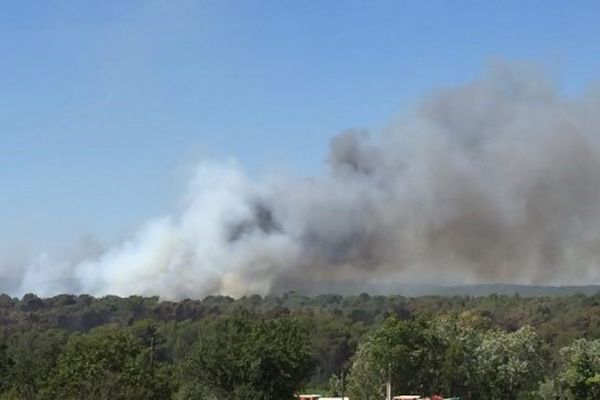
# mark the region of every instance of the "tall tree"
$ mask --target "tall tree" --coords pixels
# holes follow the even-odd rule
[[[60,357],[53,373],[49,378],[42,392],[42,398],[47,399],[84,400],[139,400],[152,399],[161,400],[168,399],[171,395],[171,388],[165,376],[160,373],[150,365],[148,349],[144,348],[135,337],[118,331],[102,330],[92,334],[72,336],[66,346],[65,351]]]
[[[9,376],[10,380],[9,384],[11,392],[16,393],[20,399],[29,400],[37,399],[40,390],[49,374],[54,370],[60,354],[67,339],[66,332],[58,330],[52,330],[40,331],[35,330],[24,332],[20,332],[12,336],[8,342],[7,354],[11,361]]]
[[[207,334],[201,336],[192,355],[184,367],[184,374],[187,384],[182,393],[182,398],[192,399],[201,398],[213,398],[239,400],[254,398],[268,400],[291,400],[296,392],[311,375],[314,368],[308,331],[296,321],[286,317],[267,319],[251,314],[244,313],[219,320]]]
[[[442,384],[440,388],[444,393],[459,395],[465,399],[474,399],[479,398],[479,387],[477,371],[477,361],[474,353],[481,343],[483,336],[482,332],[489,330],[490,324],[489,320],[471,312],[464,312],[456,316],[444,317],[436,320],[433,324],[433,328],[444,344],[439,351],[444,351],[443,360],[440,371]]]
[[[0,394],[10,388],[9,374],[14,363],[7,353],[7,348],[6,344],[0,341]]]
[[[511,333],[493,330],[486,333],[481,343],[475,351],[480,386],[482,398],[515,400],[521,393],[537,389],[544,372],[545,359],[541,341],[534,330],[527,326]]]
[[[560,351],[562,366],[558,379],[559,384],[564,390],[578,400],[590,400],[600,398],[600,340],[596,340],[590,341],[585,339],[581,339],[574,342]]]
[[[402,392],[428,394],[440,387],[440,367],[443,361],[443,342],[434,333],[425,321],[403,321],[391,316],[359,346],[353,363],[349,379],[349,391],[355,397],[367,400],[378,400],[385,396],[384,391],[386,382],[390,380],[395,391]]]

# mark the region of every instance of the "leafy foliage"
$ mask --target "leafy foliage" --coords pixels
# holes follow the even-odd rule
[[[517,399],[521,392],[536,389],[536,384],[543,377],[545,361],[542,350],[542,344],[538,338],[536,332],[530,327],[526,326],[513,333],[507,333],[495,330],[485,334],[480,344],[475,350],[475,357],[477,361],[477,374],[483,398],[501,398],[509,400]]]
[[[138,340],[131,335],[111,330],[104,330],[93,334],[81,336],[77,335],[70,338],[42,392],[42,398],[53,399],[99,399],[129,400],[141,399],[164,399],[169,397],[170,389],[167,378],[149,363],[149,356]]]
[[[585,339],[581,339],[576,341],[569,346],[562,349],[560,353],[563,365],[559,375],[558,381],[566,395],[576,399],[585,400],[597,399],[600,398],[600,340],[596,340],[590,341]]]
[[[483,331],[468,325],[461,325],[461,320],[429,321],[401,321],[396,318],[390,318],[364,341],[356,354],[350,381],[350,390],[355,398],[380,399],[384,397],[383,389],[388,379],[397,391],[424,395],[440,392],[460,394],[461,398],[517,399],[519,395],[534,391],[544,372],[545,359],[541,341],[532,327],[524,327],[512,333],[496,330]]]
[[[234,399],[249,397],[288,399],[304,386],[329,394],[353,393],[353,398],[382,399],[386,379],[391,378],[395,392],[415,392],[429,395],[437,391],[467,399],[526,399],[555,397],[563,399],[600,399],[600,301],[600,294],[539,297],[493,295],[482,297],[458,296],[448,297],[356,296],[322,295],[310,298],[293,292],[277,297],[250,296],[238,299],[213,295],[202,300],[162,301],[155,297],[132,296],[127,298],[62,295],[46,299],[30,294],[18,299],[0,294],[0,399],[137,399]]]
[[[364,341],[359,348],[352,369],[349,388],[354,397],[368,399],[379,399],[384,398],[383,388],[389,378],[398,392],[423,393],[429,393],[440,384],[440,375],[438,367],[442,362],[443,352],[438,351],[442,344],[441,339],[436,336],[425,321],[403,321],[393,317],[387,320]]]
[[[218,321],[206,335],[200,338],[187,365],[187,380],[194,390],[201,388],[204,394],[210,394],[216,398],[241,400],[250,398],[271,399],[292,399],[295,392],[310,376],[313,369],[313,363],[308,332],[296,322],[288,318],[266,319],[244,313]]]

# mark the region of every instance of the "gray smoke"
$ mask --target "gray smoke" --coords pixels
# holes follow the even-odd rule
[[[184,213],[151,220],[126,242],[99,255],[79,261],[48,262],[44,259],[27,267],[20,290],[48,294],[66,290],[97,294],[156,294],[168,298],[196,297],[216,293],[237,295],[333,287],[364,282],[365,287],[377,282],[464,283],[491,282],[540,283],[599,283],[600,274],[600,97],[589,95],[572,100],[560,94],[554,86],[537,75],[503,68],[488,73],[482,80],[434,93],[408,114],[375,136],[363,131],[348,130],[331,139],[327,173],[313,178],[290,177],[251,181],[235,162],[201,164],[189,187]]]

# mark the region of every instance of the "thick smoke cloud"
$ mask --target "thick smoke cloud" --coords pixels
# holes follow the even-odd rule
[[[20,290],[49,294],[67,290],[97,294],[156,294],[168,298],[196,297],[216,293],[238,296],[249,293],[269,293],[290,290],[318,291],[385,282],[473,283],[478,282],[557,283],[598,283],[600,277],[600,100],[592,95],[576,99],[565,98],[549,83],[537,76],[504,69],[490,73],[476,82],[434,93],[413,111],[376,136],[362,131],[346,131],[331,139],[327,173],[313,178],[287,177],[253,182],[235,162],[201,164],[189,187],[186,210],[180,215],[153,219],[121,245],[80,261],[52,262],[43,258],[27,267]]]

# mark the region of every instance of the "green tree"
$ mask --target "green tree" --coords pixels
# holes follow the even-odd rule
[[[391,316],[361,343],[355,356],[349,378],[349,393],[354,397],[366,400],[379,400],[385,396],[385,384],[390,378],[394,391],[427,394],[438,389],[441,383],[439,368],[443,361],[443,343],[424,321],[403,321]]]
[[[18,398],[26,400],[33,400],[38,398],[38,394],[45,380],[55,367],[60,354],[67,339],[66,331],[52,330],[42,331],[17,332],[9,338],[7,346],[7,354],[11,361],[9,373],[11,392],[18,396]]]
[[[465,399],[478,398],[480,389],[476,370],[478,366],[475,353],[483,338],[483,333],[489,330],[490,321],[472,312],[464,312],[456,316],[442,318],[434,321],[434,330],[444,344],[440,349],[444,353],[443,360],[440,370],[442,383],[440,387],[443,393],[451,395],[459,395]]]
[[[7,347],[4,342],[0,342],[0,394],[7,390],[10,386],[10,380],[9,374],[11,370],[14,363],[12,359],[8,356],[7,351]]]
[[[541,341],[534,330],[530,327],[523,327],[517,331],[510,333],[494,330],[488,332],[484,337],[481,343],[475,351],[478,375],[482,398],[516,400],[520,394],[537,389],[544,372],[545,360]]]
[[[42,392],[44,398],[48,399],[83,400],[117,400],[168,399],[171,394],[171,388],[167,380],[160,370],[151,366],[149,360],[148,349],[144,348],[135,337],[112,329],[105,329],[91,334],[72,336],[66,346],[65,352],[60,356],[54,372],[49,378]]]
[[[267,319],[254,315],[244,313],[218,320],[210,330],[200,337],[190,358],[184,367],[184,377],[186,381],[180,397],[187,399],[216,398],[221,399],[246,400],[251,398],[269,400],[282,400],[293,399],[294,394],[311,375],[314,368],[308,331],[292,318],[285,317]]]
[[[560,385],[568,395],[579,400],[588,400],[600,398],[600,340],[595,340],[591,341],[584,339],[574,341],[571,345],[560,350],[560,356],[562,364],[558,379]]]

